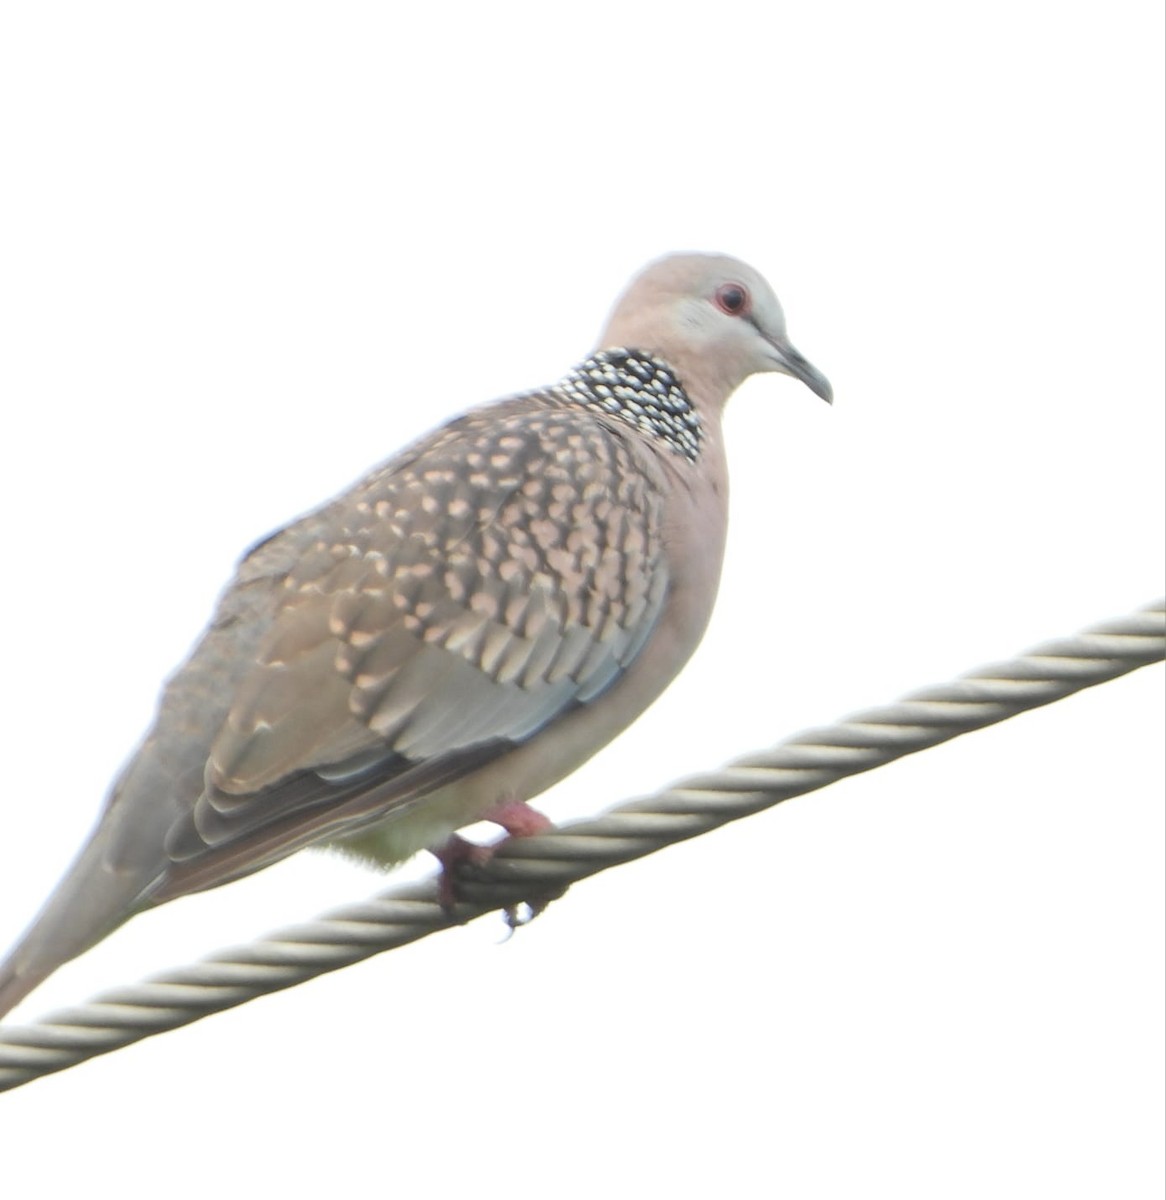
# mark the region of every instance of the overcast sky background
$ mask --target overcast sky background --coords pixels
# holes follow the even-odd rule
[[[540,804],[561,821],[1147,603],[1163,590],[1163,16],[1160,3],[833,3],[490,5],[13,3],[0,15],[0,286],[6,774],[0,858],[0,947],[14,940],[66,866],[242,549],[435,424],[469,405],[555,379],[591,347],[615,294],[642,263],[670,249],[719,249],[744,257],[775,283],[796,345],[834,382],[833,410],[789,379],[762,376],[740,389],[727,418],[735,504],[719,609],[690,670],[634,728]],[[0,1096],[2,1175],[21,1195],[156,1194],[527,1197],[609,1195],[1160,1197],[1163,1187],[1163,671],[1155,667],[586,882],[506,945],[492,918]],[[384,879],[322,855],[303,855],[249,880],[144,916],[42,987],[15,1015],[23,1020],[382,889]]]

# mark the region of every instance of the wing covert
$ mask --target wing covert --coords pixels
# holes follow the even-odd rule
[[[417,779],[455,776],[525,741],[561,715],[602,695],[632,663],[659,619],[669,584],[661,531],[662,487],[632,440],[591,416],[527,397],[463,417],[388,464],[309,520],[314,535],[285,577],[276,611],[210,751],[204,795],[171,832],[167,849],[178,863],[231,851],[283,829],[298,848],[300,830],[326,822],[329,809],[365,794],[380,817],[415,795]]]

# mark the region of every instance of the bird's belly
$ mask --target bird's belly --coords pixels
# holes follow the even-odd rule
[[[472,776],[427,794],[418,802],[393,813],[382,821],[351,834],[331,839],[320,847],[338,851],[365,863],[387,869],[400,863],[422,850],[438,849],[459,828],[474,822],[492,804],[475,785]]]

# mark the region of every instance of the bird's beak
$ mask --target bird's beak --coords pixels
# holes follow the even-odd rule
[[[786,340],[768,339],[774,351],[778,370],[800,380],[812,391],[830,405],[833,401],[833,392],[830,382],[790,344]]]

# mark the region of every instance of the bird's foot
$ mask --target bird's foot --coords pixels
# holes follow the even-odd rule
[[[555,825],[546,815],[531,807],[525,801],[509,800],[500,803],[481,815],[481,819],[500,825],[509,836],[493,846],[479,846],[454,833],[443,846],[434,852],[441,866],[438,893],[439,902],[447,915],[452,914],[458,900],[457,875],[464,863],[474,867],[487,865],[499,847],[512,838],[532,837],[553,829]],[[521,904],[506,909],[504,914],[507,924],[511,930],[528,923],[543,912],[550,903],[565,893],[563,889],[530,898]]]
[[[461,864],[468,863],[479,866],[487,864],[494,852],[493,847],[476,845],[454,832],[441,847],[432,851],[440,866],[440,873],[438,881],[438,902],[447,916],[451,916],[458,900],[456,876]]]

